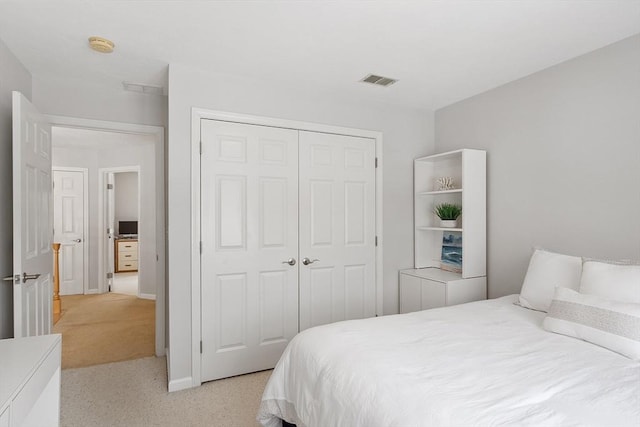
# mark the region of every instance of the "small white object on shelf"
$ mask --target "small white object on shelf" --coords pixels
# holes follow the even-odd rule
[[[436,181],[436,188],[434,188],[438,191],[445,191],[454,189],[455,187],[452,177],[439,177]]]

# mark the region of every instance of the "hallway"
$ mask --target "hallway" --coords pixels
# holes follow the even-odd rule
[[[61,296],[62,302],[62,315],[59,321],[54,325],[53,332],[62,334],[62,368],[67,369],[147,357],[155,355],[155,301],[143,299],[128,295],[110,293],[105,294]]]

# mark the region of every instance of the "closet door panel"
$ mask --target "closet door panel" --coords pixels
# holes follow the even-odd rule
[[[298,131],[292,130],[201,119],[202,150],[201,161],[201,224],[202,252],[201,257],[202,381],[206,381],[271,368],[275,365],[287,343],[298,332],[298,264],[292,265],[283,262],[298,255]]]
[[[375,143],[374,139],[301,131],[299,138],[299,184],[300,259],[309,258],[313,263],[300,266],[300,330],[317,325],[348,319],[368,317],[375,315]],[[331,270],[330,281],[324,273]]]

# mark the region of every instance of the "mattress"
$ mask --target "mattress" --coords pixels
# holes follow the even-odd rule
[[[545,314],[514,305],[517,294],[502,298],[406,314],[334,323],[302,331],[289,343],[266,386],[257,419],[264,426],[281,426],[281,418],[302,427],[327,426],[467,426],[471,425],[574,426],[640,426],[640,364],[607,349],[576,339],[544,331],[541,325]]]

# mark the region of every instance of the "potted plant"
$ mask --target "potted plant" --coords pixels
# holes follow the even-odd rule
[[[461,214],[462,210],[462,206],[452,203],[440,203],[434,207],[434,212],[440,219],[440,226],[444,228],[455,228],[457,224],[457,219]]]

